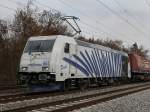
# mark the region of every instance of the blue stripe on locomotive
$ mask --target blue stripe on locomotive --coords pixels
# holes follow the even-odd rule
[[[77,55],[73,55],[73,57],[74,57],[76,61],[70,59],[65,57],[62,59],[65,61],[78,69],[87,76],[95,77],[93,76],[100,77],[121,77],[122,65],[122,55],[120,54],[110,52],[99,50],[94,49],[94,51],[91,51],[91,55],[85,50],[84,52],[80,51],[80,53],[77,57]]]

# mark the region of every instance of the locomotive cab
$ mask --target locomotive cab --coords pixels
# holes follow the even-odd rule
[[[31,37],[27,42],[27,43],[24,50],[20,61],[20,65],[18,77],[18,83],[27,87],[33,86],[37,86],[38,87],[52,83],[56,82],[55,81],[55,74],[54,74],[50,64],[51,60],[51,55],[53,51],[53,47],[55,43],[56,38],[54,37],[48,38],[50,37]]]
[[[62,86],[60,85],[61,83],[59,82],[63,82],[67,76],[65,75],[69,74],[66,69],[70,66],[66,65],[62,60],[62,59],[65,55],[65,57],[69,57],[70,54],[68,54],[72,51],[74,51],[73,48],[70,52],[70,48],[72,48],[72,46],[71,42],[72,43],[76,44],[73,38],[69,38],[65,36],[57,35],[53,35],[55,36],[44,36],[30,37],[28,41],[27,42],[22,55],[21,57],[19,69],[18,78],[18,84],[30,88],[32,92],[43,91],[47,91],[59,88],[57,89],[61,88],[56,86]]]

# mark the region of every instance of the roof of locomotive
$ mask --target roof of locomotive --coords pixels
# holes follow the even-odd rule
[[[29,38],[30,41],[35,40],[48,40],[55,39],[60,35],[55,35],[51,36],[34,36]]]
[[[108,47],[102,46],[103,45],[94,44],[79,40],[75,39],[75,40],[77,43],[79,45],[91,48],[94,48],[102,50],[111,52],[120,54],[126,56],[128,56],[128,54],[122,51],[115,50]],[[67,37],[71,38],[69,36],[61,35],[54,35],[50,36],[34,36],[29,38],[30,41],[35,40],[47,40],[56,39],[62,37]]]
[[[93,48],[99,49],[105,51],[116,53],[126,56],[128,56],[128,54],[122,51],[115,50],[108,47],[103,46],[98,44],[94,44],[83,41],[79,40],[76,40],[77,44],[83,46]]]

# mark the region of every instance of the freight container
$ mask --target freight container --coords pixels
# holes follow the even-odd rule
[[[136,77],[136,79],[149,80],[150,78],[149,74],[150,76],[150,60],[147,59],[136,54],[129,54],[129,56],[131,68],[132,77],[135,79]]]
[[[142,73],[146,72],[150,72],[150,60],[146,59],[145,58],[140,56],[136,54],[129,54],[130,61],[131,65],[131,68],[132,72],[144,72]]]

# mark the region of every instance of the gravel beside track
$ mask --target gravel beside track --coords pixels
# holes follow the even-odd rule
[[[150,89],[149,89],[147,90],[146,90],[132,94],[118,98],[108,101],[94,105],[84,108],[83,108],[76,110],[72,111],[75,112],[150,112]]]

